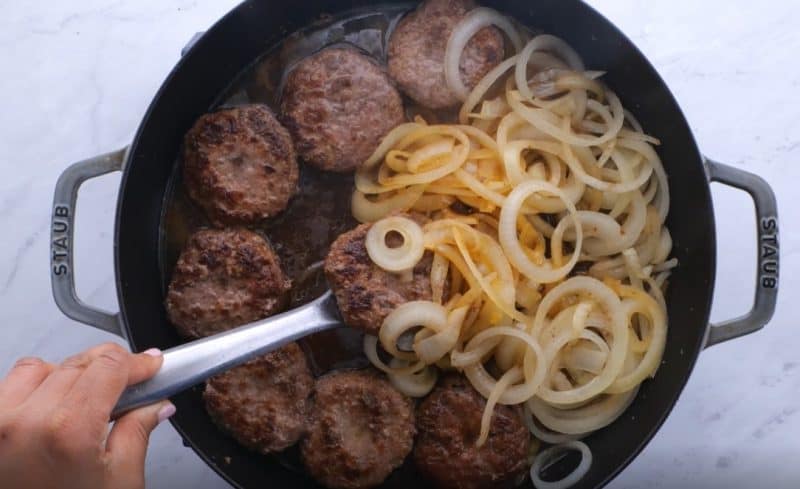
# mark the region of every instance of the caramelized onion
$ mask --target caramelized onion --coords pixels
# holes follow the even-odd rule
[[[629,405],[643,382],[656,373],[665,348],[668,325],[663,291],[676,259],[670,259],[673,242],[664,222],[669,208],[668,181],[657,152],[658,138],[645,134],[640,124],[598,78],[604,72],[586,71],[579,56],[563,40],[547,35],[534,37],[521,50],[509,21],[492,10],[479,8],[468,14],[449,38],[446,56],[447,83],[464,101],[459,112],[459,124],[428,125],[420,117],[391,131],[356,174],[352,211],[360,221],[377,222],[368,238],[368,251],[374,263],[391,273],[407,274],[426,249],[434,255],[430,271],[431,301],[415,301],[400,305],[385,318],[377,338],[366,337],[363,348],[373,365],[387,373],[398,388],[412,397],[426,394],[433,385],[437,368],[459,369],[486,400],[478,443],[489,443],[489,424],[496,404],[524,405],[526,425],[535,438],[580,450],[584,457],[576,472],[554,484],[537,479],[539,470],[556,452],[542,452],[532,473],[536,487],[562,487],[578,480],[591,462],[587,446],[573,441],[612,423]],[[494,23],[507,31],[519,53],[496,65],[470,92],[463,86],[459,71],[461,51],[477,30]],[[415,224],[413,235],[390,214],[410,209],[426,214],[421,240]],[[387,248],[384,237],[393,229],[405,238],[398,249]],[[413,351],[401,351],[395,343],[404,334],[414,334]],[[384,363],[378,353],[378,340],[392,361]]]

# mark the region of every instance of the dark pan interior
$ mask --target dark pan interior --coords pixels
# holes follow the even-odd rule
[[[617,422],[587,439],[595,458],[589,473],[576,487],[602,487],[640,451],[662,423],[678,397],[701,350],[709,314],[715,267],[715,241],[713,215],[708,185],[699,151],[678,105],[652,66],[621,32],[591,8],[577,0],[483,1],[487,5],[509,14],[525,25],[565,38],[584,58],[589,69],[607,70],[606,81],[649,132],[661,139],[660,153],[669,176],[672,200],[668,223],[674,242],[673,253],[681,263],[672,277],[668,295],[670,327],[663,364],[654,379],[644,383],[635,402]],[[244,68],[288,34],[331,13],[369,6],[371,2],[323,0],[276,8],[274,2],[250,0],[243,3],[216,24],[178,64],[155,97],[134,140],[121,186],[115,239],[118,300],[133,350],[155,346],[166,349],[180,342],[167,321],[162,301],[161,275],[159,269],[159,233],[163,202],[183,134],[197,117],[208,110],[215,99]],[[171,422],[190,446],[233,485],[244,488],[315,486],[306,476],[286,469],[274,460],[248,452],[217,430],[204,411],[198,387],[173,398],[179,410]],[[394,475],[387,486],[405,487],[403,474]]]

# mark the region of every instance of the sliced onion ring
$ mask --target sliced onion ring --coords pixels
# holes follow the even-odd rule
[[[466,98],[459,112],[459,122],[466,125],[469,121],[468,116],[478,104],[494,83],[512,67],[516,65],[517,55],[505,60],[496,66],[486,74],[470,92]]]
[[[482,7],[478,7],[467,13],[455,27],[449,37],[445,53],[445,79],[450,90],[462,101],[466,99],[469,94],[469,90],[462,81],[460,71],[460,62],[461,56],[469,40],[480,30],[487,26],[494,25],[504,31],[517,52],[522,46],[522,41],[519,33],[509,19],[493,9]]]
[[[464,306],[454,310],[448,315],[447,325],[445,329],[425,338],[415,342],[414,349],[421,361],[428,365],[436,363],[454,348],[457,344],[462,325],[468,311],[469,307]]]
[[[538,489],[565,489],[577,483],[588,471],[592,462],[592,455],[588,446],[584,443],[580,441],[574,440],[558,445],[552,447],[539,453],[532,464],[530,471],[531,480],[534,486]],[[577,467],[568,475],[560,480],[551,482],[542,480],[539,473],[546,464],[552,461],[559,455],[565,451],[579,451],[581,455],[581,460]]]
[[[529,400],[527,405],[531,412],[542,425],[553,431],[570,435],[578,435],[598,430],[607,426],[620,417],[634,399],[638,391],[637,387],[628,392],[617,394],[610,394],[594,400],[587,404],[575,408],[563,409],[551,405],[536,397]]]
[[[384,363],[380,358],[377,351],[378,337],[368,334],[363,337],[363,350],[367,358],[374,367],[388,374],[405,375],[410,375],[425,368],[425,364],[421,361],[401,367],[393,367]]]
[[[407,331],[417,327],[422,326],[437,332],[443,331],[447,326],[447,310],[441,305],[428,301],[411,301],[400,305],[387,315],[379,331],[379,338],[382,346],[386,352],[397,358],[405,360],[416,360],[418,356],[414,353],[400,351],[397,347],[397,342],[401,335]]]
[[[412,373],[402,373],[388,372],[387,375],[391,383],[400,391],[404,394],[410,397],[418,398],[426,396],[434,387],[438,378],[438,370],[429,366]],[[408,361],[400,360],[392,358],[390,362],[390,368],[399,369],[410,365]]]
[[[535,438],[545,443],[554,444],[558,444],[584,438],[592,433],[572,434],[564,434],[556,431],[552,431],[545,427],[540,427],[537,421],[530,410],[529,403],[526,402],[523,406],[523,421],[530,432]]]
[[[499,240],[508,259],[520,272],[528,278],[538,283],[546,283],[555,282],[565,277],[574,267],[578,260],[583,242],[583,235],[582,228],[575,206],[560,189],[548,183],[534,180],[527,180],[517,186],[508,196],[505,204],[501,210],[499,224]],[[523,205],[528,198],[538,192],[546,192],[559,198],[564,202],[576,231],[576,239],[572,256],[566,264],[557,268],[539,266],[531,261],[522,248],[517,235],[517,221]]]
[[[526,45],[520,53],[515,69],[515,79],[518,91],[526,98],[529,99],[533,98],[533,94],[528,84],[527,77],[527,70],[529,61],[532,54],[537,51],[548,51],[557,55],[571,68],[575,71],[581,72],[585,70],[583,62],[578,54],[563,40],[553,35],[542,34],[531,39]]]
[[[423,231],[419,225],[411,219],[400,216],[392,216],[377,221],[370,227],[365,239],[365,247],[372,261],[382,269],[392,272],[399,272],[412,269],[422,257],[425,251]],[[386,236],[392,232],[397,232],[403,238],[403,242],[400,246],[393,248],[389,247],[386,242]]]
[[[351,201],[351,211],[354,217],[360,222],[374,222],[394,212],[405,211],[411,208],[423,194],[425,186],[417,185],[400,190],[385,198],[375,201],[369,200],[365,194],[357,190],[354,190]]]

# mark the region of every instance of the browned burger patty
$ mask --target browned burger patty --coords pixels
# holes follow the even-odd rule
[[[217,425],[245,447],[264,454],[280,451],[294,444],[306,433],[314,382],[304,354],[296,343],[290,343],[282,348],[254,359],[242,365],[207,380],[204,396],[207,411]]]
[[[333,372],[318,379],[315,387],[314,404],[308,436],[303,441],[301,447],[304,462],[310,474],[321,484],[334,489],[357,489],[377,486],[396,468],[400,466],[412,448],[415,430],[413,402],[400,393],[383,377],[371,370]]]
[[[188,194],[216,225],[253,223],[276,215],[284,210],[297,189],[299,172],[295,153],[289,132],[280,124],[269,109],[263,105],[248,105],[217,111],[201,116],[185,136],[183,166],[183,174]]]
[[[267,241],[259,235],[246,229],[237,228],[221,230],[204,229],[197,232],[190,237],[177,262],[167,293],[166,306],[169,318],[181,335],[191,338],[204,337],[275,314],[284,306],[286,293],[292,285],[281,269],[279,259]]]
[[[432,260],[430,253],[426,253],[414,269],[412,280],[406,281],[400,275],[383,270],[372,261],[368,254],[365,243],[366,236],[372,224],[363,224],[341,235],[332,243],[324,265],[326,277],[336,298],[338,306],[345,323],[349,326],[376,335],[386,316],[399,305],[413,300],[431,300],[432,294],[430,280],[430,272]]]
[[[283,119],[293,136],[299,156],[305,161],[323,170],[342,172],[352,171],[372,154],[385,134],[404,120],[404,111],[400,95],[387,75],[372,59],[350,48],[327,48],[301,61],[288,75],[282,94],[281,110]]]
[[[388,48],[388,72],[404,93],[421,105],[433,109],[451,108],[461,101],[448,87],[445,79],[444,62],[447,43],[453,29],[469,10],[475,6],[471,0],[427,0],[400,21],[391,36]],[[477,32],[467,44],[460,60],[460,72],[462,80],[468,88],[474,87],[486,73],[502,61],[504,54],[504,41],[499,31],[493,27],[487,27]]]
[[[452,375],[445,378],[420,405],[417,411],[417,421],[418,435],[413,456],[417,469],[437,487],[451,489],[477,489],[513,487],[523,477],[526,468],[530,437],[528,431],[515,411],[509,406],[497,405],[494,410],[488,439],[481,448],[476,448],[475,443],[479,436],[485,400],[464,377]]]

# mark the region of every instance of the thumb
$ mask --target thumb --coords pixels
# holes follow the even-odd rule
[[[127,413],[116,421],[108,437],[106,445],[106,453],[110,470],[111,487],[120,488],[144,488],[144,465],[150,434],[158,424],[172,416],[175,412],[175,407],[170,401],[166,400],[158,403],[140,408]]]

